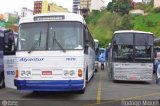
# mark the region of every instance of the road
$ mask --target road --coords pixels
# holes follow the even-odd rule
[[[80,94],[76,92],[42,92],[34,93],[30,91],[19,91],[12,89],[6,88],[0,89],[0,100],[8,100],[12,102],[16,101],[17,103],[18,101],[18,105],[22,105],[30,103],[30,105],[36,106],[39,105],[39,106],[48,104],[53,105],[59,105],[66,106],[70,105],[71,106],[75,106],[75,104],[78,106],[97,106],[102,105],[106,106],[106,105],[110,106],[111,105],[115,106],[114,102],[115,103],[119,104],[117,103],[123,102],[119,100],[160,100],[160,85],[156,85],[155,83],[155,79],[154,78],[152,82],[121,82],[123,81],[115,82],[109,81],[107,77],[107,70],[101,71],[99,68],[98,72],[96,72],[94,76],[88,84],[86,90],[84,94]]]

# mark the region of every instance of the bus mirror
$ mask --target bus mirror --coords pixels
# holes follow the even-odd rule
[[[88,30],[85,30],[85,42],[89,42],[89,39]]]
[[[88,49],[89,45],[85,45],[84,49],[84,53],[87,54],[88,54]]]

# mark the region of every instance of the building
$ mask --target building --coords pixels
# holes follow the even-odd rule
[[[78,13],[79,12],[79,8],[80,0],[73,0],[73,8],[72,12],[74,13]]]
[[[23,7],[21,11],[21,17],[25,17],[28,16],[33,15],[33,11],[25,7]]]
[[[34,14],[37,14],[42,13],[42,1],[34,1]]]
[[[160,7],[160,0],[154,0],[154,8],[156,8]]]
[[[91,0],[80,0],[80,9],[85,9],[83,8],[90,9],[91,5]]]
[[[4,15],[2,14],[0,14],[0,20],[4,20]]]
[[[54,3],[50,3],[48,6],[48,12],[69,12],[67,8],[63,8],[62,6],[59,6]]]
[[[142,2],[146,4],[151,2],[151,0],[142,0]]]
[[[91,0],[80,0],[80,7],[79,5],[80,9],[79,7],[80,11],[80,14],[83,15],[87,15],[90,11],[91,4]]]
[[[44,0],[42,3],[42,13],[47,13],[48,12],[49,4],[47,0]]]
[[[105,1],[103,0],[80,0],[79,11],[80,9],[80,14],[82,15],[86,15],[90,12],[94,10],[99,10],[100,11],[102,7],[105,7]]]
[[[144,10],[138,9],[134,10],[130,10],[129,13],[133,15],[145,15]]]
[[[105,1],[103,0],[91,0],[91,4],[90,11],[95,10],[101,10],[102,7],[105,7]]]
[[[34,14],[44,13],[55,12],[69,12],[67,8],[63,8],[62,6],[59,6],[54,3],[48,3],[48,1],[46,0],[42,0],[44,1],[35,1],[34,4]]]

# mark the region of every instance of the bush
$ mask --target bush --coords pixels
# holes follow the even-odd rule
[[[154,9],[154,13],[160,13],[160,7]]]

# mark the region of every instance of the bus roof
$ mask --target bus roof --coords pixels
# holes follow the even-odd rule
[[[156,38],[155,37],[154,42],[159,42],[160,40],[160,38]]]
[[[19,24],[25,23],[36,22],[53,21],[78,21],[84,24],[86,24],[85,20],[84,19],[81,15],[73,13],[68,13],[58,12],[56,13],[52,13],[38,14],[32,16],[21,18]]]
[[[115,31],[114,34],[119,33],[143,33],[152,34],[154,33],[142,31],[134,30],[118,30],[120,31]]]
[[[106,50],[106,48],[99,48],[99,50]]]

